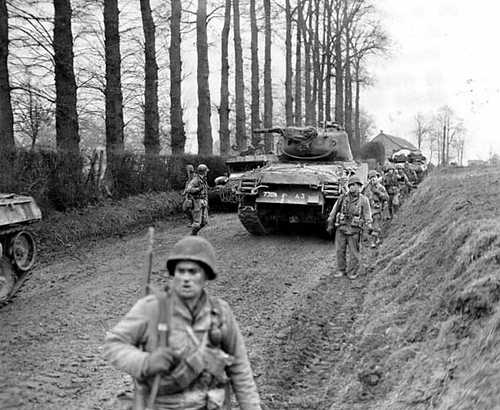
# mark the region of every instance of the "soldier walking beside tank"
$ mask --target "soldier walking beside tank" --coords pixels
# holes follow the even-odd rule
[[[363,267],[361,257],[361,235],[364,228],[372,230],[372,221],[369,201],[367,197],[360,192],[362,188],[363,184],[358,176],[350,176],[348,183],[349,192],[339,197],[330,213],[327,221],[328,225],[327,229],[331,234],[336,226],[336,235],[335,239],[336,243],[337,271],[333,276],[336,277],[341,277],[346,274],[347,262],[346,258],[347,254],[347,249],[349,247],[352,263],[348,276],[351,279],[355,279]]]
[[[191,227],[193,221],[193,217],[192,213],[193,205],[193,200],[191,195],[187,191],[189,183],[194,176],[195,175],[194,168],[193,164],[187,164],[186,167],[187,179],[185,183],[185,187],[183,193],[184,201],[183,199],[182,210],[186,215],[188,219]]]
[[[215,252],[210,243],[203,238],[188,236],[176,243],[166,263],[168,271],[172,279],[172,289],[141,298],[117,325],[106,335],[105,356],[115,367],[132,375],[138,382],[144,394],[136,406],[143,409],[152,404],[159,410],[213,410],[230,408],[229,383],[234,391],[241,410],[261,410],[260,402],[241,332],[230,307],[224,300],[210,296],[205,289],[207,281],[216,279]],[[151,391],[157,391],[151,397]]]
[[[380,244],[380,237],[383,211],[389,199],[389,195],[383,185],[379,181],[377,173],[374,169],[368,172],[368,184],[362,189],[362,193],[368,198],[371,210],[373,223],[373,228],[371,238],[371,247],[374,248]]]
[[[398,175],[396,174],[394,164],[388,164],[386,168],[385,174],[383,178],[383,184],[389,196],[388,205],[389,214],[389,218],[392,219],[394,215],[397,211],[399,207],[400,203],[400,192]]]
[[[192,235],[197,235],[201,228],[208,223],[208,189],[207,176],[209,169],[205,164],[198,165],[196,173],[189,183],[186,189],[187,193],[192,197],[193,206],[192,211],[192,217],[193,221],[192,226]]]

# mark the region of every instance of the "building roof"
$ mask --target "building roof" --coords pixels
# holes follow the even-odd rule
[[[418,149],[414,145],[405,139],[387,134],[380,130],[380,133],[373,138],[372,138],[371,142],[380,142],[384,145],[385,149],[386,157],[387,158],[391,157],[393,153],[402,149],[407,149],[413,151]]]

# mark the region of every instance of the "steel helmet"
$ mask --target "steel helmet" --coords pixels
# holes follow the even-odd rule
[[[400,163],[396,163],[395,168],[398,169],[404,169],[404,165]]]
[[[388,163],[385,167],[385,168],[387,171],[392,169],[393,170],[395,169],[394,165],[392,163]]]
[[[370,170],[368,173],[368,178],[377,177],[377,172],[374,170]]]
[[[198,173],[202,173],[204,174],[208,172],[209,171],[209,167],[208,169],[207,165],[203,164],[199,164],[197,167],[197,171]]]
[[[166,265],[168,271],[171,276],[173,276],[177,262],[182,261],[193,261],[201,264],[206,272],[207,279],[212,280],[216,278],[215,257],[215,251],[211,244],[205,239],[199,236],[187,236],[177,242],[174,246],[167,260]]]
[[[356,175],[354,175],[350,177],[348,181],[348,186],[352,185],[353,184],[360,184],[358,185],[363,186],[363,183],[362,183],[360,178]]]

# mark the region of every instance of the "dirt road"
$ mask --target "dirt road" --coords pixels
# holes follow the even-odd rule
[[[333,280],[327,277],[334,265],[332,244],[318,237],[287,235],[254,238],[244,230],[234,214],[215,215],[202,234],[212,242],[221,258],[219,279],[208,288],[212,293],[226,299],[234,310],[247,342],[250,358],[264,406],[268,409],[328,409],[330,400],[342,386],[342,370],[334,365],[353,348],[351,326],[362,302],[365,277],[352,282],[347,279]],[[37,268],[14,302],[0,309],[0,409],[117,409],[117,394],[131,389],[130,378],[111,368],[101,358],[101,346],[105,332],[127,311],[143,291],[146,239],[145,232],[121,238],[112,238],[71,250]],[[154,268],[157,280],[161,278],[167,252],[176,241],[189,231],[184,221],[174,219],[157,225]]]

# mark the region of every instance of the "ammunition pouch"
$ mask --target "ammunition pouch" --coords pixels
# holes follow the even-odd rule
[[[345,214],[341,213],[337,213],[335,220],[335,226],[338,227],[347,223],[346,219]]]
[[[351,225],[353,227],[358,228],[362,228],[363,226],[363,222],[360,216],[355,216],[352,218]]]
[[[182,206],[182,210],[185,212],[189,210],[193,209],[193,200],[190,198],[188,197],[183,201]]]

